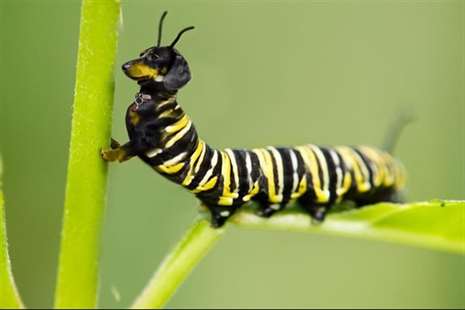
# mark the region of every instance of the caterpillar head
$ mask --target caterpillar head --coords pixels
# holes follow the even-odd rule
[[[191,78],[191,76],[187,61],[174,47],[181,37],[184,32],[194,29],[194,27],[188,27],[181,30],[173,41],[169,46],[160,46],[163,21],[167,13],[165,10],[160,20],[157,45],[144,50],[137,59],[131,60],[123,64],[122,68],[126,75],[130,78],[137,81],[140,85],[147,86],[152,86],[158,88],[163,88],[169,91],[176,91],[184,86]]]

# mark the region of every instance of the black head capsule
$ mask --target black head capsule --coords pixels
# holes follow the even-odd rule
[[[191,76],[187,61],[184,58],[174,47],[180,39],[183,34],[188,31],[194,29],[192,25],[181,30],[169,46],[160,46],[162,37],[163,22],[167,14],[166,10],[161,17],[158,26],[158,31],[157,44],[145,50],[141,53],[139,58],[129,61],[122,66],[123,70],[128,77],[136,81],[143,86],[151,86],[169,91],[176,91],[185,85],[191,78]]]

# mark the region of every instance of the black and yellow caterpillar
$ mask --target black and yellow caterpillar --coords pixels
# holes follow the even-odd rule
[[[405,173],[401,164],[385,151],[366,146],[348,146],[324,147],[309,144],[295,147],[271,147],[248,150],[242,149],[217,150],[206,144],[198,135],[193,123],[178,104],[176,94],[191,78],[189,67],[185,59],[174,47],[184,32],[194,28],[184,28],[169,46],[160,46],[163,21],[166,11],[160,20],[157,45],[142,52],[138,58],[124,64],[123,69],[127,76],[137,81],[141,88],[134,101],[127,110],[126,120],[129,142],[121,146],[113,140],[111,149],[102,151],[102,157],[109,161],[124,161],[134,156],[138,156],[155,170],[172,181],[181,185],[196,195],[211,212],[213,227],[220,227],[243,205],[252,200],[260,202],[260,215],[267,217],[284,208],[290,201],[295,200],[315,219],[321,221],[332,204],[345,200],[351,200],[360,205],[382,201],[393,201],[405,182]]]

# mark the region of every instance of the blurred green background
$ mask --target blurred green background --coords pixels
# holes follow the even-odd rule
[[[113,137],[125,141],[124,112],[137,90],[136,85],[123,76],[118,66],[155,42],[157,20],[164,9],[169,10],[163,40],[169,43],[181,27],[195,24],[196,30],[185,35],[178,47],[189,61],[194,79],[179,95],[179,101],[193,119],[201,135],[213,146],[245,147],[310,143],[329,144],[366,144],[379,145],[389,125],[403,109],[413,110],[419,119],[402,134],[396,154],[409,170],[409,200],[425,200],[434,198],[465,199],[465,133],[463,121],[465,114],[465,1],[139,1],[122,1],[122,21],[117,63]],[[4,181],[7,204],[7,224],[13,268],[19,288],[28,307],[48,307],[52,305],[64,194],[79,22],[80,1],[50,1],[0,0],[0,143],[5,165]],[[324,236],[239,230],[232,227],[225,237],[191,275],[168,305],[176,307],[465,307],[465,258],[461,256],[389,244]],[[129,305],[170,248],[196,215],[197,202],[193,196],[156,174],[136,159],[127,163],[111,166],[101,266],[100,305],[106,307],[123,307]]]

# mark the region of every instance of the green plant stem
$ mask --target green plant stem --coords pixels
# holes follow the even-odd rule
[[[108,146],[110,137],[114,82],[113,74],[117,42],[117,31],[120,8],[120,0],[83,0],[81,10],[80,32],[78,54],[75,93],[73,111],[64,214],[55,302],[55,306],[61,308],[91,308],[97,306],[98,268],[102,223],[104,211],[107,173],[107,165],[100,157],[100,149]]]
[[[225,229],[214,229],[206,219],[199,219],[194,224],[187,232],[170,254],[166,257],[159,268],[141,294],[133,304],[132,308],[161,308],[171,297],[196,265],[202,259],[223,233]]]
[[[308,215],[294,208],[279,213],[270,218],[265,218],[257,216],[255,211],[249,208],[245,208],[232,217],[230,221],[239,227],[278,231],[306,232],[337,235],[387,241],[456,253],[465,254],[465,201],[433,201],[398,205],[400,204],[383,203],[358,209],[354,209],[330,214],[323,223],[316,223],[310,219]],[[222,233],[224,229],[213,229],[207,220],[201,219],[195,223],[176,247],[167,257],[152,278],[142,293],[136,300],[131,308],[162,308],[190,272],[206,253]]]
[[[8,248],[5,219],[4,199],[3,197],[1,177],[2,175],[2,163],[0,157],[0,309],[11,308],[24,308],[23,304],[19,296],[11,270],[10,260],[8,253]]]

